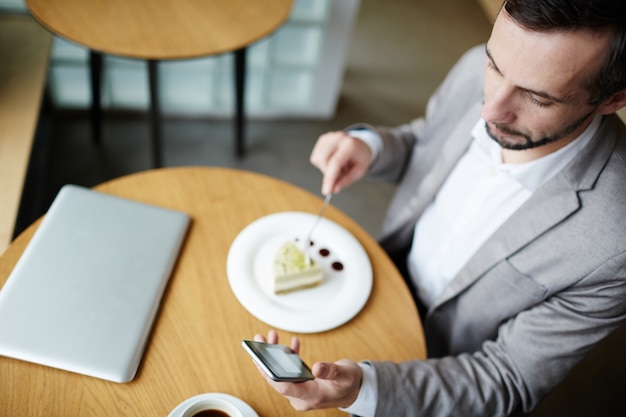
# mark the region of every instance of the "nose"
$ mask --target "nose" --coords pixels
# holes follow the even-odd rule
[[[515,104],[514,100],[515,96],[515,89],[507,84],[504,80],[498,80],[490,83],[486,82],[485,87],[485,99],[482,107],[481,114],[482,118],[487,122],[502,123],[510,123],[514,121],[516,117]]]

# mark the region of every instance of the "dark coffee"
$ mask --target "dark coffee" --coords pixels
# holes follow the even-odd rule
[[[230,415],[223,411],[212,409],[208,409],[210,410],[203,410],[193,414],[193,417],[230,417],[228,416]]]

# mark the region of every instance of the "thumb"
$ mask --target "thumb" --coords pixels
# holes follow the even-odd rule
[[[346,407],[354,403],[358,395],[362,381],[362,371],[359,365],[355,362],[345,359],[333,363],[325,362],[315,363],[312,368],[312,373],[316,377],[317,385],[320,394],[325,393],[327,399],[326,406],[338,407]]]
[[[343,366],[339,363],[319,362],[314,364],[312,371],[313,375],[317,378],[327,380],[331,380],[336,382],[340,382],[344,379],[350,378]]]
[[[319,362],[314,364],[312,368],[312,372],[315,378],[324,379],[333,379],[331,374],[336,374],[337,371],[331,370],[334,364],[326,362]]]

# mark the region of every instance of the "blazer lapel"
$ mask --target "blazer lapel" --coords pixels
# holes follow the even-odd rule
[[[579,208],[579,203],[576,191],[563,187],[563,179],[552,181],[544,186],[490,237],[468,262],[447,287],[432,308],[433,309],[454,297],[474,282],[498,262],[517,251],[530,241],[536,238]]]
[[[616,140],[615,134],[606,133],[610,125],[606,119],[593,140],[571,164],[555,177],[535,192],[533,196],[514,213],[474,255],[446,288],[437,301],[431,306],[430,311],[454,297],[474,282],[498,262],[514,253],[575,211],[580,207],[578,191],[591,188],[613,150]]]

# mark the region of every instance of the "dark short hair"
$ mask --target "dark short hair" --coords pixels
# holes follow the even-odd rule
[[[503,6],[507,14],[521,26],[534,31],[570,31],[585,30],[593,32],[611,34],[611,41],[606,60],[599,72],[588,81],[586,87],[590,93],[590,104],[597,105],[614,94],[626,88],[626,0],[506,0]]]

